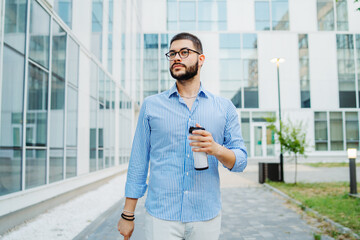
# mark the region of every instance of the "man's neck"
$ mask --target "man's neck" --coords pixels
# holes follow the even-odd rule
[[[177,80],[176,85],[177,83],[177,88],[180,95],[186,97],[192,97],[197,95],[200,87],[200,78],[195,78],[184,81],[181,81]]]

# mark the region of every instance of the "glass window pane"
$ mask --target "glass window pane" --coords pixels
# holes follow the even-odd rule
[[[328,141],[327,134],[327,117],[326,112],[315,112],[315,137],[315,147],[316,151],[325,151],[328,149],[327,144],[328,144],[327,139]]]
[[[32,0],[30,15],[30,46],[29,57],[36,62],[47,68],[49,67],[49,57],[50,23],[50,17],[48,13],[34,0]]]
[[[330,137],[331,149],[332,151],[337,150],[344,150],[343,141],[343,130],[342,113],[340,112],[330,112]]]
[[[26,160],[25,181],[25,188],[27,189],[43,185],[46,183],[46,150],[26,150]]]
[[[348,29],[348,17],[347,8],[347,4],[346,0],[337,0],[336,4],[337,22],[337,30],[340,31],[347,31]]]
[[[0,196],[19,191],[21,190],[21,179],[22,160],[21,162],[22,156],[22,150],[14,150],[0,149],[0,181],[1,185],[0,190]]]
[[[78,85],[78,79],[79,59],[79,47],[73,39],[69,37],[68,40],[67,62],[67,78],[68,82],[72,84],[77,87]],[[95,70],[91,69],[91,71],[96,71],[96,68]],[[95,72],[95,76],[96,78],[96,74]]]
[[[273,0],[272,3],[272,29],[275,30],[289,30],[289,13],[288,2],[287,0],[279,1],[275,1]]]
[[[85,60],[90,61],[91,67],[90,71],[91,73],[90,80],[90,95],[95,98],[97,99],[98,97],[98,66],[92,61],[88,59]]]
[[[95,171],[96,171],[96,153],[97,145],[96,147],[97,135],[97,108],[98,104],[96,100],[92,98],[90,98],[90,172]]]
[[[48,82],[48,74],[43,71],[39,68],[29,63],[28,91],[28,98],[26,132],[27,133],[26,140],[26,146],[46,146],[47,140],[47,116]]]
[[[50,149],[49,164],[50,164],[49,169],[49,183],[52,183],[63,179],[63,150],[61,149]]]
[[[65,64],[66,54],[66,32],[54,21],[53,20],[52,45],[52,69],[53,75],[55,75],[59,78],[63,79],[64,82],[65,80],[65,68],[66,62]]]
[[[4,37],[4,41],[13,48],[20,52],[24,54],[25,52],[25,41],[26,19],[26,11],[27,5],[26,0],[6,0],[5,3],[5,14]]]
[[[67,135],[66,146],[71,147],[76,147],[77,145],[77,128],[78,130],[77,123],[78,102],[78,94],[77,90],[73,89],[74,88],[68,86],[67,89],[68,90],[67,95]]]
[[[53,76],[51,86],[51,99],[50,122],[49,120],[50,128],[50,147],[55,148],[63,148],[64,144],[64,115],[65,93],[65,83],[64,81]]]
[[[77,174],[77,150],[75,149],[67,149],[66,154],[66,178],[68,178],[75,177]]]
[[[269,2],[260,1],[256,1],[258,2],[255,2],[255,12],[256,26],[256,30],[270,30],[270,13]]]
[[[349,148],[354,148],[359,149],[359,128],[358,113],[356,112],[345,112],[346,124],[345,129],[346,127],[346,149]]]
[[[318,26],[318,30],[322,30],[329,31],[334,30],[334,11],[333,0],[317,0],[317,10]]]
[[[180,23],[183,21],[195,21],[196,19],[196,3],[193,1],[188,1],[186,2],[179,2],[179,19]]]
[[[53,6],[55,11],[66,24],[71,28],[72,24],[72,0],[54,0],[54,2]]]
[[[167,7],[167,16],[168,22],[175,21],[179,20],[178,19],[178,13],[177,15],[178,10],[177,6],[177,2],[169,2],[168,0]]]
[[[22,134],[23,112],[23,100],[24,57],[5,45],[4,47],[3,56],[6,61],[3,61],[3,68],[1,89],[0,120],[0,146],[5,146],[10,147],[14,146],[18,147],[22,146]],[[16,71],[14,71],[14,66],[16,66]]]

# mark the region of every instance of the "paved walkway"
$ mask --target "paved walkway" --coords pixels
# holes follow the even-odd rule
[[[272,192],[244,174],[231,173],[221,168],[220,174],[221,180],[222,204],[222,228],[220,240],[256,240],[260,239],[283,240],[287,239],[296,240],[314,240],[313,234],[317,230],[309,225],[295,212],[285,206],[285,200],[279,197]],[[101,239],[105,240],[116,239],[123,239],[117,230],[116,226],[122,211],[124,203],[124,198],[116,204],[80,233],[75,239],[87,239],[96,240]],[[136,211],[135,230],[131,239],[134,240],[145,240],[143,232],[145,208],[144,207],[145,197],[139,200]],[[249,166],[249,173],[251,176],[251,171],[257,168]],[[322,237],[322,239],[331,239]]]

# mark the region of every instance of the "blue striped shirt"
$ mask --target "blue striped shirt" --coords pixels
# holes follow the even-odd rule
[[[197,123],[211,133],[216,142],[233,151],[236,157],[236,161],[231,171],[240,172],[244,170],[247,164],[247,154],[241,134],[240,126],[236,109],[230,100],[214,95],[200,87],[197,97],[190,111],[184,101],[179,95],[176,84],[169,90],[149,97],[144,100],[140,111],[132,148],[131,156],[128,169],[125,196],[129,198],[139,198],[143,196],[147,188],[146,181],[150,162],[150,171],[148,185],[148,192],[145,206],[148,212],[155,217],[166,220],[188,222],[209,220],[217,216],[221,209],[220,186],[218,168],[218,161],[214,156],[208,155],[209,169],[199,171],[194,169],[193,153],[189,144],[189,128]]]

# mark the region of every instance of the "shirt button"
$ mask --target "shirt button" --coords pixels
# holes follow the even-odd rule
[[[189,174],[187,171],[186,175],[188,176]]]
[[[190,156],[188,153],[187,157],[189,158]]]
[[[188,192],[189,191],[184,191],[184,194],[187,194]]]

